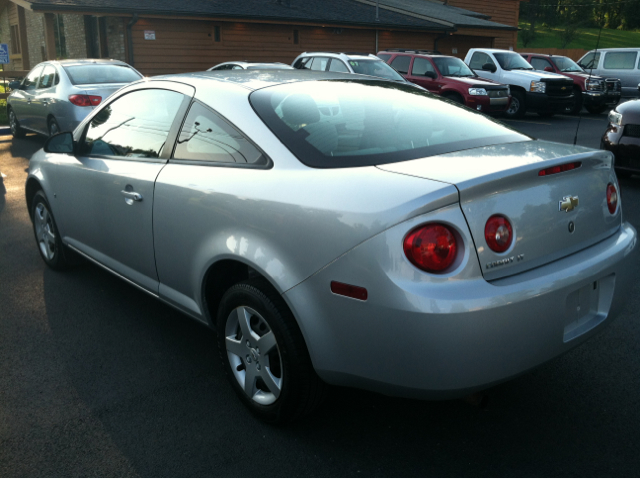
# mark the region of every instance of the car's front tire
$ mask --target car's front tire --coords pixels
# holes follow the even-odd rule
[[[64,249],[58,229],[50,207],[43,191],[41,190],[35,193],[32,203],[32,214],[33,228],[39,253],[46,264],[51,268],[55,270],[65,270],[69,265],[64,253]]]
[[[526,110],[526,101],[524,93],[517,91],[512,91],[511,94],[512,98],[509,107],[505,112],[505,116],[508,118],[521,118],[525,116]]]
[[[268,423],[284,423],[311,413],[323,401],[326,387],[313,368],[302,334],[292,314],[283,299],[265,279],[253,279],[236,284],[225,293],[218,308],[217,327],[219,352],[225,372],[232,386],[245,405],[257,416]]]
[[[8,114],[9,124],[12,135],[15,138],[22,138],[26,135],[26,131],[22,128],[21,128],[18,120],[16,115],[12,108],[8,108]]]

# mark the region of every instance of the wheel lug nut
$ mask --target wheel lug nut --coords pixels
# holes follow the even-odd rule
[[[250,355],[247,355],[246,358],[247,363],[251,363],[251,359]]]

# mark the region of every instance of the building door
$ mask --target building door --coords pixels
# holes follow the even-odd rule
[[[98,17],[90,15],[85,15],[84,18],[87,52],[87,58],[109,58],[109,54],[106,31],[106,21],[105,17]]]

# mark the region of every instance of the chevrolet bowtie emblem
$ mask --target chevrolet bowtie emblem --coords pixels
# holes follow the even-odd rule
[[[562,90],[566,90],[567,88],[568,87],[563,87],[565,86],[561,87]]]
[[[573,211],[579,204],[579,198],[576,196],[565,196],[559,203],[559,211],[563,211],[567,212]]]

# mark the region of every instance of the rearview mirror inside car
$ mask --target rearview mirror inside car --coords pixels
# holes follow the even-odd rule
[[[73,136],[71,132],[63,132],[52,136],[46,141],[44,147],[44,151],[48,153],[55,153],[74,154],[74,143]]]
[[[482,70],[485,71],[490,71],[491,73],[495,73],[497,70],[496,66],[494,64],[490,63],[486,63],[482,65]]]

